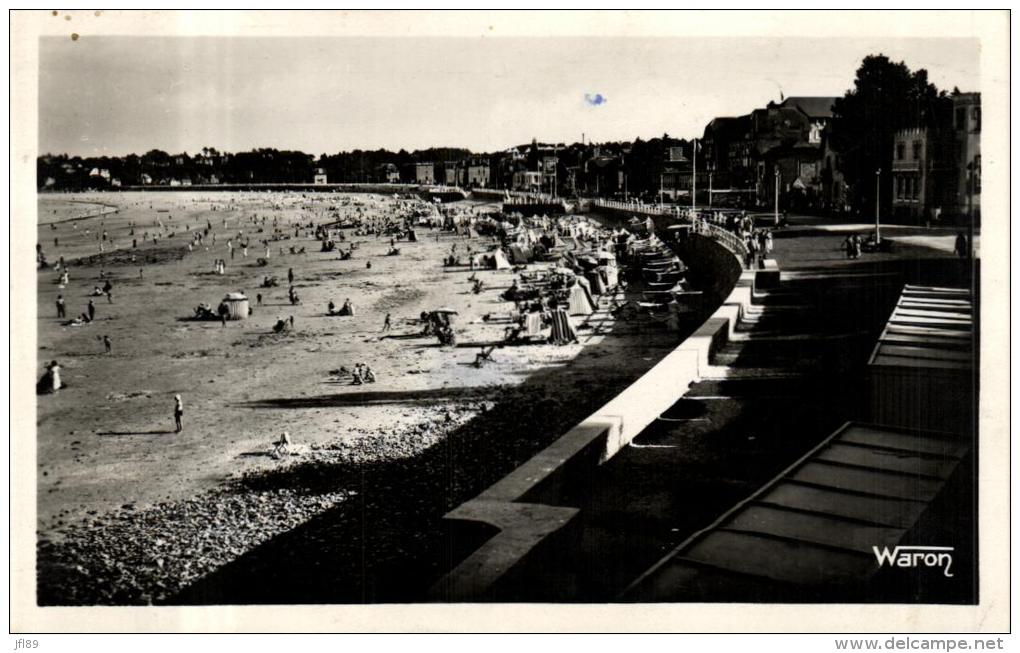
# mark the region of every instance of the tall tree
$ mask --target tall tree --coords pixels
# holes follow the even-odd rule
[[[928,79],[927,70],[921,69],[913,72],[902,62],[893,62],[885,55],[866,56],[857,72],[854,87],[834,103],[833,133],[834,146],[843,155],[843,171],[852,189],[855,206],[865,215],[872,215],[875,205],[876,171],[881,170],[881,204],[883,212],[888,211],[892,198],[891,169],[895,131],[909,127],[939,128],[945,119],[948,100]]]

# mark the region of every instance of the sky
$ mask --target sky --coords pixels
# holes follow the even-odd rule
[[[668,135],[681,138],[699,137],[711,118],[745,114],[781,95],[841,95],[851,86],[862,57],[880,52],[915,69],[924,68],[939,89],[980,90],[978,41],[973,39],[642,38],[478,37],[421,38],[167,37],[83,36],[77,40],[47,36],[40,39],[39,102],[39,152],[89,156],[117,156],[156,149],[193,153],[206,146],[233,152],[262,147],[299,150],[316,155],[354,149],[419,149],[434,146],[464,147],[477,152],[498,150],[533,140],[557,142],[628,140]]]

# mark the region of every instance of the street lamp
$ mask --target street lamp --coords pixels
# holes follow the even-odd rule
[[[973,196],[975,189],[975,183],[976,161],[972,159],[967,165],[967,195],[968,201],[967,205],[968,221],[968,230],[967,255],[969,259],[973,259],[974,248],[973,243],[975,229],[974,222]]]
[[[880,182],[881,168],[876,169],[876,192],[875,215],[875,238],[876,244],[881,242],[880,229]]]
[[[779,198],[780,176],[780,171],[778,165],[777,165],[774,171],[775,184],[774,211],[774,225],[778,227],[779,225]]]

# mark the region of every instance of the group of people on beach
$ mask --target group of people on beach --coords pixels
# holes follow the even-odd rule
[[[160,212],[154,219],[154,227],[128,242],[135,249],[142,241],[157,244],[159,238],[168,238],[188,232],[182,247],[184,252],[209,251],[216,246],[217,236],[210,221],[191,225]],[[407,235],[413,227],[408,208],[402,208],[372,219],[367,213],[359,215],[360,230],[377,236],[400,234],[390,238],[389,255],[399,254],[398,241],[415,239]],[[91,291],[86,309],[71,323],[78,325],[92,324],[96,318],[97,308],[95,298],[103,296],[112,304],[113,282],[102,273],[99,281]],[[225,243],[231,259],[239,252],[245,257],[251,238],[242,230],[228,231],[225,217],[219,243]],[[42,394],[53,393],[67,386],[61,375],[62,367],[55,361],[46,364],[44,373],[37,384],[37,391]],[[60,289],[55,302],[58,319],[66,319],[67,310],[65,297],[70,280],[69,270],[62,258],[58,268]],[[351,383],[357,385],[376,382],[377,374],[367,363],[358,362],[350,373]],[[172,405],[173,429],[176,434],[183,431],[184,406],[181,394],[174,393]],[[288,453],[291,446],[290,435],[285,432],[272,446],[273,457],[278,458]],[[339,309],[330,301],[329,314],[355,316],[355,305],[348,297]],[[296,275],[294,267],[286,270],[289,284],[288,296],[292,305],[300,302],[294,283]],[[277,319],[271,330],[277,333],[294,330],[294,316]],[[95,235],[105,252],[116,245],[101,224]],[[228,257],[217,253],[214,263],[214,274],[225,275]],[[225,304],[215,310],[210,306],[206,307],[208,313],[225,324],[228,318]],[[344,232],[316,231],[328,241],[348,241]],[[96,336],[107,354],[112,354],[112,337],[108,335]],[[392,315],[386,312],[382,327],[384,333],[392,328]],[[270,254],[268,240],[263,240],[266,259]],[[357,248],[357,243],[350,242],[347,257]],[[65,240],[54,238],[54,246],[67,245]],[[135,223],[129,223],[131,237],[135,235]],[[293,233],[297,237],[301,230],[296,227]],[[263,302],[259,293],[258,306]],[[365,267],[372,268],[369,260]],[[309,231],[315,227],[308,223]],[[252,217],[252,224],[259,225]],[[278,223],[273,219],[274,229]]]
[[[348,297],[338,311],[334,302],[330,300],[327,306],[328,315],[333,316],[333,315],[342,316],[355,316],[355,309],[353,304]]]

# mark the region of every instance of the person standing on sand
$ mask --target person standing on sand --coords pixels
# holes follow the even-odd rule
[[[288,271],[288,281],[292,286],[294,279],[294,275],[293,268],[289,268]]]
[[[58,294],[56,301],[57,317],[60,318],[66,318],[66,313],[65,302],[62,294]]]
[[[179,433],[183,430],[183,425],[182,421],[183,417],[183,402],[180,394],[175,394],[174,418],[175,420],[175,432]]]
[[[87,310],[90,322],[94,321],[95,311],[95,307],[94,300],[90,299],[87,306]]]
[[[103,336],[103,341],[105,349],[105,353],[110,354],[112,353],[112,342],[108,334]]]
[[[50,381],[50,391],[54,392],[62,388],[63,386],[60,376],[60,367],[57,361],[55,360],[51,362],[48,368],[48,373]]]

